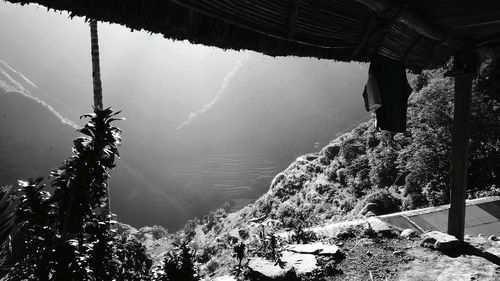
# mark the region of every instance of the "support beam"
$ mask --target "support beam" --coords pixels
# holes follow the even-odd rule
[[[452,235],[463,241],[464,237],[465,217],[465,207],[468,167],[468,156],[470,132],[471,99],[473,75],[475,74],[469,73],[455,75],[455,95],[454,110],[453,133],[451,178],[450,205],[448,220],[448,234]]]
[[[443,29],[417,15],[408,9],[404,11],[398,16],[397,21],[405,25],[416,32],[425,37],[437,41],[442,42],[445,46],[457,49],[458,50],[463,47],[463,43],[459,40],[448,35],[446,31]],[[388,0],[353,0],[363,5],[377,14],[383,14],[396,7]]]

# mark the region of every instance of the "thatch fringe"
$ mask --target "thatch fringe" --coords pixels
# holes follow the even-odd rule
[[[445,34],[422,21],[411,13],[403,9],[396,19],[379,12],[387,9],[388,2],[384,0],[207,0],[72,0],[6,0],[15,3],[36,3],[52,9],[70,11],[71,17],[80,16],[124,25],[134,30],[146,30],[153,33],[161,33],[167,38],[235,50],[248,49],[274,56],[303,56],[348,61],[354,60],[362,62],[368,61],[375,52],[394,59],[406,61],[410,67],[418,68],[441,64],[448,60],[451,48],[447,44],[451,42]],[[443,44],[444,48],[433,48]]]

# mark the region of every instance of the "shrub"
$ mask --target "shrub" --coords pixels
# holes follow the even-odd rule
[[[409,210],[421,208],[427,206],[427,201],[425,197],[422,193],[408,193],[404,198],[402,202],[402,206],[403,210]]]
[[[357,199],[349,197],[351,198],[346,198],[345,200],[341,201],[340,205],[340,209],[344,212],[342,213],[347,213],[354,209],[356,202],[356,200]]]
[[[396,212],[401,211],[401,207],[402,203],[401,200],[395,197],[389,192],[386,190],[376,190],[367,196],[357,204],[355,209],[359,212],[363,208],[368,205],[371,204],[369,211],[373,212],[376,215],[382,215]]]
[[[339,154],[341,147],[340,149],[340,144],[336,143],[331,143],[324,148],[323,148],[322,152],[328,160],[332,160]]]
[[[188,244],[189,242],[185,240],[180,243],[174,243],[175,249],[167,253],[164,260],[163,271],[157,278],[157,281],[177,281],[181,280],[186,281],[195,281],[199,280],[196,267],[193,262],[194,254],[192,250]]]
[[[153,236],[154,239],[159,239],[168,235],[168,230],[161,226],[155,225],[151,227],[151,232]]]

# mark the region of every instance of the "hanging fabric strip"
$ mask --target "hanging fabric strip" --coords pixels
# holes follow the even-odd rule
[[[364,103],[365,101],[365,107],[366,111],[374,111],[378,109],[378,108],[382,106],[382,102],[380,94],[380,91],[378,86],[377,79],[373,74],[369,73],[369,77],[363,93]]]
[[[368,111],[376,108],[377,126],[381,129],[394,132],[405,132],[406,128],[406,124],[407,102],[412,90],[406,78],[406,70],[403,62],[395,61],[380,55],[375,55],[370,64],[369,73],[369,79],[365,89],[366,94],[365,105]],[[379,101],[375,100],[378,92]]]

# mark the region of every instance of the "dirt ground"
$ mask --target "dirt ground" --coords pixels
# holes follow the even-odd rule
[[[390,239],[368,238],[354,238],[341,242],[337,242],[341,248],[346,257],[337,267],[342,273],[325,279],[330,281],[351,280],[396,280],[402,265],[410,263],[409,262],[414,258],[405,253],[413,246],[414,242],[406,239],[394,238]]]
[[[436,280],[440,281],[483,280],[500,280],[500,241],[491,241],[483,237],[467,238],[465,244],[456,251],[444,253],[421,247],[419,237],[411,240],[403,238],[368,238],[364,237],[333,242],[340,246],[346,257],[337,267],[340,271],[335,275],[324,278],[328,281],[353,280],[371,280],[376,281],[380,280],[421,281],[427,281]]]
[[[466,239],[467,244],[455,251],[446,253],[441,253],[420,247],[409,248],[408,255],[414,257],[412,261],[406,264],[397,280],[406,281],[418,281],[437,280],[441,281],[484,280],[500,280],[500,242],[496,241],[491,241],[485,238],[475,238]]]

